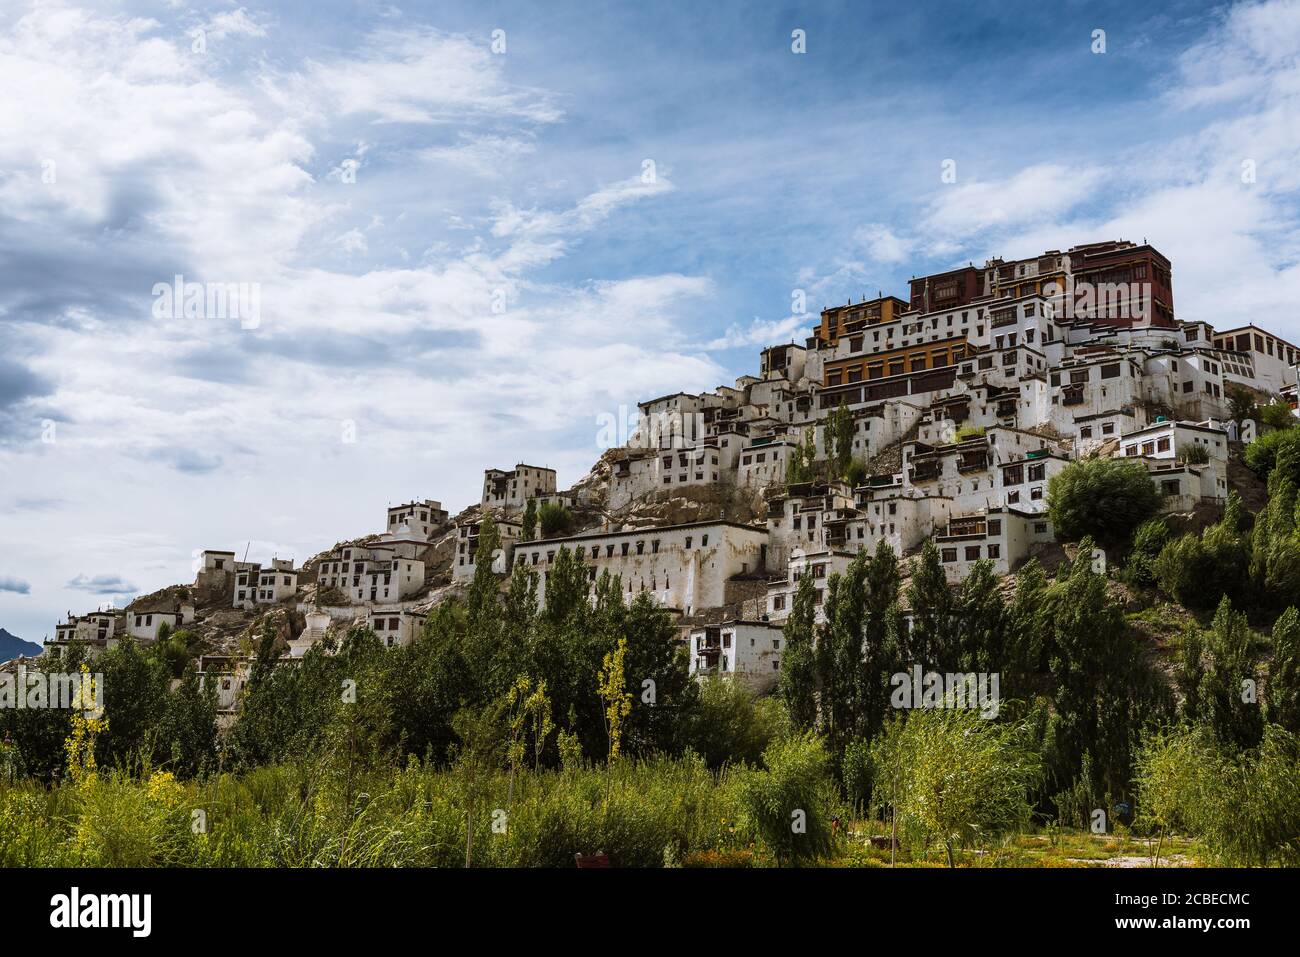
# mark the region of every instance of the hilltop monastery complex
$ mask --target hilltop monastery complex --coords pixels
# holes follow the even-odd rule
[[[247,620],[277,607],[293,613],[286,660],[299,657],[331,628],[364,622],[389,647],[418,640],[428,609],[465,586],[483,560],[503,575],[519,564],[535,572],[543,599],[548,572],[563,547],[582,555],[594,580],[605,570],[620,577],[628,598],[645,591],[677,617],[694,672],[718,670],[743,676],[757,687],[771,686],[780,670],[781,628],[802,575],[821,581],[882,541],[907,556],[932,537],[951,581],[958,581],[981,559],[1005,575],[1055,542],[1046,502],[1048,480],[1080,456],[1126,456],[1144,463],[1171,513],[1221,504],[1228,494],[1228,445],[1240,438],[1229,416],[1230,389],[1296,402],[1299,348],[1260,327],[1175,318],[1171,261],[1146,242],[1108,241],[1013,261],[997,259],[911,280],[907,298],[883,295],[824,309],[804,340],[762,349],[757,372],[703,394],[673,393],[640,403],[639,427],[624,446],[607,452],[589,476],[562,492],[553,469],[525,464],[485,471],[480,501],[454,518],[434,499],[389,507],[383,533],[337,546],[297,568],[286,560],[250,564],[232,551],[202,551],[193,586],[117,609],[70,617],[47,643],[47,657],[78,641],[106,648],[123,634],[153,641],[161,628],[198,627],[219,608]],[[810,435],[822,460],[828,453],[824,419],[842,406],[852,415],[857,482],[790,481],[790,461]],[[529,505],[566,509],[573,530],[560,537],[524,536]],[[222,705],[233,708],[242,673],[235,655],[206,656],[203,671],[222,676]],[[489,556],[478,550],[481,521],[493,515],[501,545]],[[695,502],[687,522],[653,506],[676,501]]]

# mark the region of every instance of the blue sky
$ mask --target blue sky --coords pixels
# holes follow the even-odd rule
[[[1300,175],[1300,5],[1294,2],[1230,5],[1036,4],[388,4],[384,3],[7,3],[0,19],[0,317],[0,626],[39,641],[60,617],[191,577],[192,552],[207,546],[303,559],[336,541],[378,530],[387,503],[429,496],[456,512],[475,499],[482,469],[526,461],[555,466],[567,486],[598,457],[596,416],[668,391],[708,389],[755,369],[761,346],[805,336],[818,308],[880,290],[905,296],[908,277],[995,255],[1020,256],[1105,238],[1149,239],[1173,260],[1177,314],[1221,324],[1256,320],[1299,342],[1296,191]],[[262,309],[255,329],[225,318],[157,319],[152,289],[177,274],[197,283],[257,283]],[[791,315],[793,291],[804,290],[811,315]],[[806,53],[791,52],[792,30],[805,31]],[[940,181],[943,161],[956,162],[956,182]]]

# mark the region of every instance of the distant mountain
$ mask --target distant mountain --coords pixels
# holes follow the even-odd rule
[[[4,629],[0,627],[0,663],[22,656],[34,656],[40,654],[43,649],[41,645],[23,640],[11,634]]]

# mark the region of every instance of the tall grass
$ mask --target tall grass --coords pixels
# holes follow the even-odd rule
[[[35,783],[0,784],[0,866],[397,867],[465,867],[468,807],[474,808],[469,837],[471,865],[489,867],[572,867],[575,853],[607,853],[617,867],[651,867],[695,859],[768,862],[774,857],[746,810],[745,796],[758,772],[742,766],[711,773],[700,758],[686,756],[516,774],[512,790],[506,772],[480,773],[471,780],[459,770],[433,770],[414,763],[403,769],[349,775],[328,764],[301,762],[261,767],[236,776],[228,773],[183,783],[156,772],[132,776],[117,771],[47,789]]]

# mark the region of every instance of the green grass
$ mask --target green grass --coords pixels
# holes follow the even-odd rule
[[[697,760],[618,761],[610,771],[595,767],[517,774],[512,785],[507,774],[495,771],[472,780],[462,772],[419,768],[349,776],[334,767],[289,763],[183,783],[157,773],[142,780],[103,772],[89,782],[46,788],[32,782],[0,783],[0,865],[12,867],[142,866],[223,867],[464,867],[467,809],[473,805],[472,864],[489,867],[573,867],[574,853],[606,852],[619,867],[765,867],[777,861],[746,811],[745,780],[757,772],[743,767],[712,774]],[[1089,867],[1137,857],[1149,863],[1154,844],[1144,838],[1076,832],[1038,832],[1001,837],[957,853],[958,867]],[[850,820],[839,805],[821,809],[846,821],[816,866],[889,867],[890,851],[870,845],[870,837],[888,834],[884,821]],[[941,846],[899,849],[898,867],[946,867]],[[1165,839],[1162,862],[1198,863],[1187,839]]]

